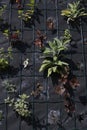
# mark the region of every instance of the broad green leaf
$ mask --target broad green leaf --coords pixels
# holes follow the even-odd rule
[[[67,49],[66,44],[68,44],[71,40],[72,39],[68,39],[64,41],[65,48],[63,49]]]
[[[62,47],[62,43],[58,38],[54,38],[54,42],[58,43],[57,44],[57,45],[61,45]]]
[[[46,63],[47,64],[52,62],[49,60],[45,60],[41,63]]]
[[[23,12],[23,10],[18,10],[18,14],[22,14]]]
[[[57,61],[58,60],[57,56],[54,56],[53,59],[53,61]]]
[[[50,48],[46,47],[43,53],[44,54],[48,54],[52,53],[52,50]]]
[[[39,70],[39,72],[43,71],[47,68],[48,64],[42,64]]]
[[[53,66],[55,67],[52,67],[54,73],[55,72],[57,71],[57,66]]]
[[[56,46],[51,42],[49,41],[48,43],[50,48],[52,49]]]
[[[63,65],[68,65],[68,63],[62,61],[58,61],[58,65],[62,66]]]
[[[52,68],[49,68],[48,71],[47,77],[49,77],[50,76],[52,72]]]
[[[62,10],[61,13],[62,16],[66,16],[72,13],[67,9],[64,10]]]

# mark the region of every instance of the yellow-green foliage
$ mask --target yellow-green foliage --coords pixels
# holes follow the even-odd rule
[[[75,21],[75,19],[76,19],[83,16],[87,16],[87,13],[85,12],[85,8],[81,8],[80,5],[80,1],[76,1],[78,2],[69,3],[66,9],[65,9],[61,11],[61,15],[67,17],[67,23],[69,23],[69,21]]]
[[[18,10],[19,18],[21,18],[25,21],[27,21],[32,18],[30,17],[33,15],[35,6],[35,0],[30,0],[29,4],[26,5],[30,8],[25,11],[23,10]]]
[[[4,5],[0,7],[0,20],[2,20],[2,16],[4,11],[6,7],[6,5]]]
[[[48,44],[49,46],[50,47],[45,47],[43,54],[43,57],[44,59],[41,66],[39,70],[39,72],[47,70],[47,77],[49,77],[52,73],[52,72],[56,73],[55,72],[59,74],[61,74],[66,71],[65,68],[68,67],[68,63],[67,63],[62,60],[61,59],[61,52],[67,49],[67,46],[66,46],[69,41],[68,40],[66,41],[60,40],[56,38],[52,41],[54,42],[50,42],[50,40]]]

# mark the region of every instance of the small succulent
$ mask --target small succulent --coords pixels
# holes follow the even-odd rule
[[[4,80],[2,84],[6,89],[8,93],[11,92],[9,93],[13,93],[17,91],[16,88],[16,86],[8,81],[9,80]]]
[[[68,25],[70,21],[74,21],[78,18],[85,16],[87,16],[87,13],[85,12],[85,8],[80,7],[80,1],[75,1],[77,2],[70,3],[68,4],[67,9],[65,9],[61,11],[61,15],[66,17],[67,19],[67,20]]]
[[[25,100],[29,98],[30,97],[25,94],[23,94],[18,96],[20,97],[15,101],[14,105],[14,109],[17,113],[23,117],[28,117],[31,113],[31,111],[29,109],[29,103]]]
[[[8,103],[10,107],[13,106],[14,106],[15,99],[13,98],[8,97],[4,100],[7,105]]]
[[[27,99],[30,97],[25,94],[21,94],[23,95],[19,95],[19,97],[17,99],[13,98],[7,97],[7,99],[5,99],[5,103],[9,104],[10,108],[12,106],[14,111],[19,115],[22,117],[29,117],[31,113],[31,111],[29,105],[30,105],[27,100]]]

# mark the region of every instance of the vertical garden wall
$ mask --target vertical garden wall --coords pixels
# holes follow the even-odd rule
[[[87,0],[82,0],[78,1],[70,0],[64,1],[66,0],[1,0],[0,3],[0,130],[83,130],[87,130],[87,65],[87,12]]]

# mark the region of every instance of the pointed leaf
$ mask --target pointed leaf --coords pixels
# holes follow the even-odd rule
[[[53,72],[56,72],[57,68],[57,66],[53,67],[52,66]]]
[[[50,76],[52,72],[52,68],[50,68],[48,69],[48,73],[47,77],[49,77]]]

